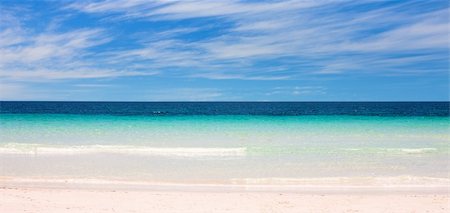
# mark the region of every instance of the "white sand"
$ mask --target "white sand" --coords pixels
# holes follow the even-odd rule
[[[49,179],[0,177],[0,213],[31,212],[35,213],[70,212],[204,212],[334,212],[450,212],[450,204],[449,183],[448,179],[424,178],[380,178],[369,182],[365,179],[321,179],[297,181],[295,185],[264,184],[268,180],[260,180],[256,184],[178,184],[118,181],[89,179]]]
[[[0,192],[0,212],[5,213],[25,212],[42,213],[79,212],[204,212],[450,212],[449,193],[443,193],[375,193],[344,193],[329,193],[323,192],[319,193],[285,192],[239,192],[233,191],[223,192],[165,191],[143,190],[86,189],[58,188],[1,187]]]

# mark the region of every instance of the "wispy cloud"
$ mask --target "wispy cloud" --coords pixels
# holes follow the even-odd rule
[[[321,86],[296,86],[292,87],[276,87],[272,89],[273,90],[268,92],[264,95],[270,96],[287,95],[295,96],[314,95],[321,95],[326,94],[326,88]]]
[[[0,78],[8,80],[34,81],[66,79],[105,78],[121,76],[148,75],[156,74],[156,72],[141,73],[136,71],[118,70],[110,68],[103,68],[97,65],[94,59],[96,53],[90,50],[90,49],[109,42],[113,39],[103,30],[94,28],[84,29],[76,29],[65,32],[49,31],[35,32],[31,29],[21,26],[23,25],[17,16],[20,14],[9,14],[6,18],[8,22],[4,22],[0,27]]]
[[[222,91],[218,89],[212,88],[172,88],[174,89],[159,90],[161,91],[155,90],[149,91],[146,96],[147,100],[158,101],[205,101],[220,100],[224,95]]]
[[[102,70],[96,70],[92,68],[88,68],[84,69],[78,68],[74,70],[56,70],[34,69],[24,71],[20,70],[8,71],[0,70],[0,78],[12,80],[27,81],[39,81],[52,80],[75,79],[103,78],[109,78],[121,76],[134,76],[153,75],[156,73],[144,73],[132,71],[128,71]]]
[[[208,17],[212,17],[236,15],[253,15],[267,12],[291,10],[310,7],[325,3],[327,1],[289,1],[267,2],[250,2],[246,3],[234,0],[228,1],[209,1],[205,0],[187,1],[151,1],[129,0],[106,0],[108,1],[94,2],[80,2],[71,4],[67,7],[85,12],[92,13],[108,13],[121,12],[121,16],[128,18],[156,17],[162,19],[186,19]]]
[[[73,86],[83,88],[104,88],[113,87],[113,85],[109,84],[76,84]]]
[[[159,69],[166,66],[187,67],[210,73],[203,75],[191,74],[187,76],[210,76],[214,79],[218,79],[222,76],[238,76],[243,79],[257,79],[252,72],[249,76],[246,70],[259,69],[258,64],[265,60],[287,57],[295,57],[300,61],[311,61],[315,63],[308,69],[292,69],[286,70],[291,78],[295,78],[300,74],[308,73],[327,74],[335,74],[354,71],[365,72],[370,69],[361,69],[366,65],[358,63],[371,59],[402,58],[404,54],[418,53],[428,57],[433,56],[440,57],[440,53],[434,51],[448,51],[448,8],[420,11],[421,2],[400,2],[379,7],[374,7],[378,2],[318,1],[272,1],[252,2],[229,1],[105,1],[92,3],[86,2],[72,4],[68,7],[87,13],[108,14],[112,13],[124,19],[142,19],[150,21],[173,21],[190,19],[215,18],[216,22],[223,22],[222,33],[195,41],[171,38],[158,40],[151,44],[134,49],[122,51],[119,55],[128,59],[136,57],[149,61],[152,65],[159,64]],[[377,73],[382,74],[403,71],[385,66]],[[240,69],[241,73],[226,71]],[[339,61],[334,60],[335,55],[340,55]],[[408,65],[414,65],[416,61],[410,61]],[[402,60],[397,60],[399,66]],[[263,74],[260,79],[266,79]],[[175,33],[178,29],[172,29]]]
[[[322,83],[329,79],[351,76],[377,77],[398,76],[448,77],[448,62],[449,40],[448,2],[438,1],[343,1],[335,0],[219,1],[193,0],[183,1],[149,0],[87,0],[66,2],[5,3],[0,9],[0,83],[10,85],[8,91],[24,89],[25,83],[73,81],[69,85],[90,85],[86,81],[121,79],[128,84],[127,79],[139,79],[143,85],[156,79],[171,80],[224,82],[251,81],[266,85],[258,94],[265,96],[289,95],[295,97],[329,92]],[[195,88],[178,85],[172,90],[152,92],[149,96],[162,100],[164,95],[177,94],[180,100],[209,100],[230,97],[223,88],[215,89],[207,84],[203,87]],[[305,85],[316,85],[312,88],[297,86],[291,82],[285,88],[272,89],[275,81],[305,81],[309,79],[323,79]],[[48,11],[43,11],[35,5],[47,5]]]
[[[79,30],[66,33],[44,33],[36,35],[20,35],[19,32],[5,32],[4,38],[6,42],[1,41],[0,46],[1,46],[0,53],[3,56],[0,60],[1,65],[19,63],[31,63],[58,59],[58,61],[65,62],[77,57],[83,56],[87,52],[82,52],[87,48],[92,47],[106,42],[110,39],[100,36],[102,35],[100,30],[88,29],[90,30]],[[16,40],[16,42],[12,39],[18,34],[25,39],[21,40]]]

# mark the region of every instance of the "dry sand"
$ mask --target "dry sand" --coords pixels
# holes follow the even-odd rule
[[[380,193],[371,192],[367,193],[332,193],[274,192],[218,191],[214,192],[208,191],[170,191],[111,189],[90,189],[26,187],[0,187],[0,213],[29,212],[37,213],[84,212],[216,212],[328,212],[450,212],[449,193],[421,193],[417,192],[411,193],[390,193],[386,192]]]

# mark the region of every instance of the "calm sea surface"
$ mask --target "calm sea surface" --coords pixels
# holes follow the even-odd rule
[[[232,183],[244,180],[338,177],[391,177],[404,176],[449,178],[449,139],[450,123],[448,102],[399,103],[363,102],[328,103],[286,102],[275,103],[255,102],[208,102],[202,103],[172,102],[168,103],[82,102],[0,102],[0,176],[10,177],[95,178],[176,182],[211,182]]]

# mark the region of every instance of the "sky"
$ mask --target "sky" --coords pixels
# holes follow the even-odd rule
[[[449,1],[445,0],[336,1],[330,0],[242,1],[226,0],[211,1],[197,0],[187,1],[114,0],[92,1],[0,0],[0,100],[102,101],[449,101]]]

